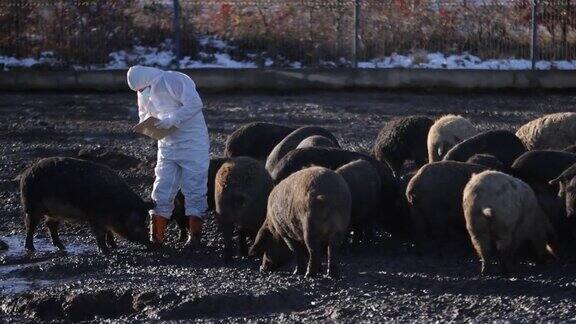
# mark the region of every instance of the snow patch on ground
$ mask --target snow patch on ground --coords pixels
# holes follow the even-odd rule
[[[256,64],[252,62],[243,62],[237,61],[231,58],[229,54],[222,53],[210,54],[202,53],[202,52],[198,55],[201,57],[212,58],[214,62],[205,63],[201,60],[193,60],[187,56],[179,61],[179,68],[183,69],[186,68],[257,68]]]
[[[0,70],[8,70],[16,68],[30,68],[34,66],[40,65],[44,65],[53,66],[59,63],[55,57],[53,51],[45,51],[40,54],[39,58],[23,58],[19,59],[14,57],[0,55]]]
[[[459,55],[445,55],[441,53],[429,53],[422,55],[404,55],[394,54],[387,57],[375,59],[365,62],[359,62],[359,68],[405,68],[428,69],[463,69],[486,70],[526,70],[531,69],[532,61],[525,59],[494,59],[482,60],[478,57],[467,53]],[[571,61],[540,61],[536,62],[536,69],[541,70],[557,69],[568,70],[576,70],[576,60]]]
[[[203,47],[212,47],[217,49],[221,51],[230,49],[234,49],[237,47],[229,45],[226,41],[215,37],[208,36],[204,36],[206,37],[201,37],[199,40],[199,44]]]
[[[125,69],[132,65],[138,64],[147,66],[166,67],[170,66],[174,60],[174,53],[170,50],[164,50],[154,47],[135,46],[131,51],[123,51],[125,50],[109,53],[111,60],[102,68],[111,70],[116,69]]]
[[[189,68],[255,68],[256,64],[252,62],[244,62],[235,60],[226,52],[236,48],[229,45],[224,41],[220,39],[212,37],[202,37],[199,41],[201,49],[196,60],[187,55],[177,62],[176,56],[172,49],[172,44],[171,40],[167,40],[158,47],[152,47],[136,46],[130,51],[118,51],[110,54],[111,61],[102,68],[104,69],[125,69],[133,65],[138,64],[148,66],[153,66],[163,68],[178,68],[182,69]],[[216,50],[216,53],[209,53],[210,50]]]
[[[224,68],[286,67],[295,69],[306,68],[301,62],[291,61],[281,56],[267,57],[267,53],[246,53],[240,61],[237,55],[232,55],[238,48],[223,40],[212,36],[206,36],[198,40],[199,50],[196,57],[185,56],[178,61],[173,50],[172,40],[167,39],[157,47],[135,46],[129,50],[119,50],[109,54],[110,59],[108,63],[101,65],[79,66],[72,66],[78,70],[109,70],[124,69],[137,64],[168,69]],[[490,59],[484,60],[468,53],[446,55],[442,53],[427,53],[423,51],[416,51],[411,54],[403,55],[395,53],[391,55],[357,63],[359,68],[370,69],[389,69],[394,68],[417,69],[447,69],[480,70],[531,70],[531,61],[526,59]],[[8,70],[16,68],[33,68],[39,66],[57,66],[62,64],[52,52],[43,52],[38,59],[34,58],[23,58],[19,59],[7,56],[0,56],[0,70]],[[576,60],[564,61],[538,61],[535,67],[539,70],[557,69],[562,70],[576,70]],[[318,66],[329,68],[352,67],[352,62],[343,58],[333,61],[319,61]]]

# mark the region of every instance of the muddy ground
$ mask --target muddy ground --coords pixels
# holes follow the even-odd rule
[[[146,251],[140,247],[121,242],[121,248],[107,256],[97,255],[93,238],[84,226],[62,225],[61,236],[69,251],[67,255],[60,254],[49,244],[44,230],[38,231],[36,242],[38,251],[32,256],[22,252],[23,226],[17,190],[13,180],[22,169],[39,158],[58,155],[77,156],[80,150],[98,155],[98,150],[117,149],[120,154],[112,160],[113,165],[143,197],[150,194],[156,150],[153,142],[132,133],[131,127],[137,119],[135,95],[128,93],[0,93],[0,236],[11,248],[0,255],[0,320],[19,322],[25,320],[86,320],[99,321],[105,319],[141,320],[264,321],[448,321],[485,321],[500,320],[523,321],[559,321],[576,319],[576,265],[574,260],[562,260],[547,266],[525,265],[520,275],[509,278],[478,276],[479,263],[471,252],[443,258],[417,254],[408,243],[385,238],[377,243],[350,248],[342,258],[343,278],[336,280],[326,278],[306,279],[292,276],[289,268],[275,273],[259,273],[257,260],[237,258],[226,266],[221,260],[222,243],[211,216],[207,223],[204,248],[190,253],[177,243],[175,226],[171,229],[169,247],[162,253]],[[464,115],[484,129],[514,129],[524,122],[547,113],[576,110],[576,95],[568,94],[531,93],[477,94],[341,92],[320,92],[300,94],[234,94],[205,96],[205,113],[210,132],[213,156],[221,154],[226,136],[239,125],[253,121],[270,121],[291,125],[317,124],[332,130],[347,149],[366,150],[370,147],[382,123],[394,116],[421,114],[435,117],[452,112]]]

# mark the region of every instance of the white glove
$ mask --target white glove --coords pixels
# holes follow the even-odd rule
[[[169,116],[155,123],[155,126],[160,129],[168,129],[174,126],[176,126],[177,122],[174,117],[170,116]]]

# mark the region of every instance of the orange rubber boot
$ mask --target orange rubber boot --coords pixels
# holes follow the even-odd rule
[[[194,216],[189,216],[189,229],[190,235],[188,241],[186,245],[192,248],[198,247],[200,244],[201,232],[202,234],[202,228],[203,222],[201,218]]]
[[[159,245],[163,244],[165,237],[166,228],[168,223],[168,219],[158,215],[152,215],[151,221],[150,236],[150,240],[155,244]]]

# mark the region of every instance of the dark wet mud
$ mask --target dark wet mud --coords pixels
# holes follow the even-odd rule
[[[68,250],[67,254],[58,253],[50,243],[44,230],[38,232],[35,243],[38,251],[31,256],[23,250],[23,225],[16,179],[25,167],[40,158],[51,156],[79,156],[112,166],[143,196],[150,196],[156,149],[152,141],[132,133],[131,128],[137,118],[135,94],[127,93],[0,93],[0,238],[10,245],[7,252],[0,252],[0,321],[16,322],[39,320],[72,321],[101,321],[107,319],[134,321],[158,320],[243,321],[369,321],[373,322],[396,321],[563,321],[576,319],[576,264],[574,259],[564,259],[545,266],[524,265],[516,277],[478,277],[479,263],[470,250],[438,258],[435,253],[420,255],[409,244],[382,236],[378,242],[347,248],[342,258],[342,278],[337,280],[325,278],[306,279],[292,276],[290,267],[275,273],[259,273],[257,259],[236,257],[230,265],[221,261],[222,241],[211,216],[207,220],[203,248],[190,253],[179,244],[175,223],[170,229],[168,246],[163,252],[151,252],[122,241],[119,249],[106,256],[98,254],[88,228],[82,225],[61,226],[61,237]],[[268,121],[292,125],[321,125],[334,132],[345,148],[362,151],[370,148],[382,123],[394,116],[420,114],[437,117],[447,113],[463,114],[483,129],[514,129],[525,122],[544,114],[562,111],[576,111],[576,95],[531,93],[479,94],[340,92],[277,95],[248,94],[210,95],[205,97],[205,114],[210,130],[213,157],[221,154],[226,136],[241,124],[253,121]]]

